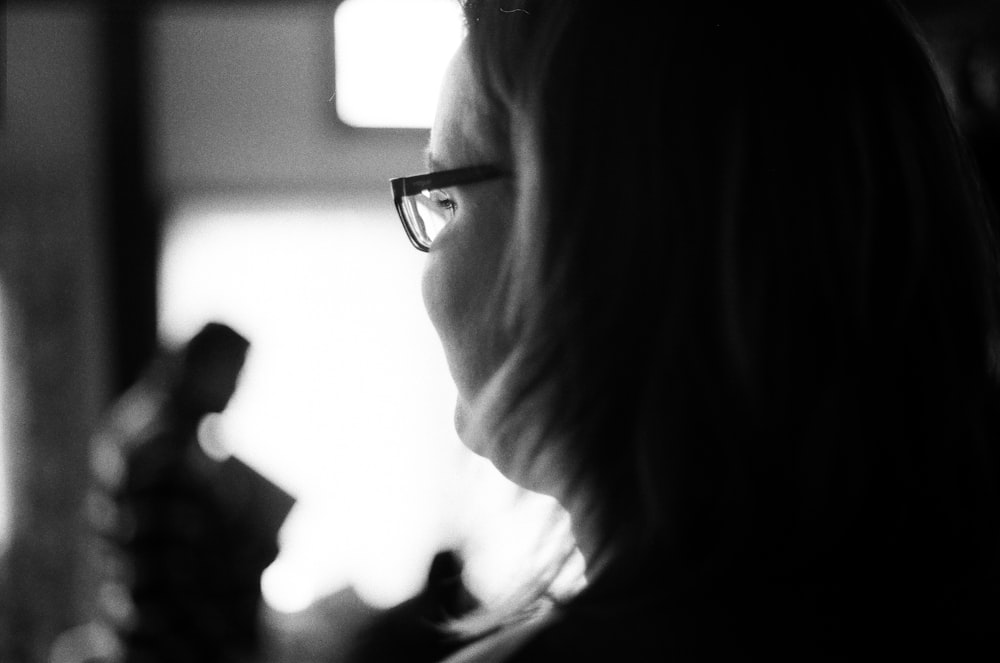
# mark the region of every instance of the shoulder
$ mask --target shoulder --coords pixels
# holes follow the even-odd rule
[[[560,660],[577,662],[659,660],[666,657],[674,648],[675,639],[671,635],[671,621],[666,613],[645,605],[598,605],[570,605],[555,612],[544,628],[537,629],[504,663],[531,663]]]
[[[620,660],[639,660],[652,654],[667,653],[669,640],[665,626],[667,621],[664,615],[648,612],[638,617],[633,611],[593,609],[571,605],[555,609],[543,617],[528,623],[510,627],[479,640],[458,652],[444,663],[528,663],[556,661],[571,661],[576,662]]]
[[[909,606],[911,593],[872,603],[881,594],[870,587],[837,585],[826,590],[810,585],[754,585],[748,588],[705,585],[686,587],[650,582],[645,586],[602,584],[553,609],[541,620],[496,633],[471,645],[445,663],[518,663],[662,660],[683,661],[712,660],[807,660],[819,662],[926,658],[929,653],[942,660],[999,660],[1000,610],[996,601],[1000,587],[980,589],[980,597],[923,600],[917,607]]]
[[[529,642],[548,627],[549,617],[543,617],[526,623],[506,628],[481,638],[458,651],[441,663],[502,663],[518,659],[511,657],[522,649]]]

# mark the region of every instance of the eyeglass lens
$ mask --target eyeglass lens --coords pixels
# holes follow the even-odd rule
[[[440,203],[434,200],[429,192],[422,192],[417,194],[402,197],[402,203],[407,222],[419,241],[428,247],[441,230],[448,222],[449,210],[441,208]]]

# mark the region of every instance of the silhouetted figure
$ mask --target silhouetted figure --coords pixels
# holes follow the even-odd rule
[[[462,578],[463,564],[458,554],[451,550],[444,550],[435,555],[430,566],[426,585],[419,594],[381,613],[360,633],[356,648],[348,659],[349,663],[388,663],[397,661],[411,663],[438,662],[464,644],[462,640],[443,628],[449,621],[462,617],[478,607],[478,601],[467,589]]]
[[[210,323],[194,336],[180,354],[175,366],[165,364],[152,368],[145,381],[129,391],[99,436],[95,451],[96,484],[111,498],[103,517],[96,518],[98,527],[111,545],[109,558],[118,560],[117,579],[102,590],[104,601],[121,639],[125,661],[223,662],[251,660],[258,646],[261,599],[260,574],[277,556],[276,533],[293,502],[289,496],[235,458],[219,461],[207,455],[198,442],[198,427],[205,415],[222,412],[234,394],[250,343],[227,325]]]

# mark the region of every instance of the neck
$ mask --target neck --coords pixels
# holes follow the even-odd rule
[[[593,507],[591,500],[586,498],[586,491],[576,491],[574,496],[565,495],[559,501],[570,517],[571,531],[577,547],[585,561],[585,576],[588,582],[592,582],[603,574],[611,563],[619,547],[612,544],[616,537],[602,521],[600,510]]]

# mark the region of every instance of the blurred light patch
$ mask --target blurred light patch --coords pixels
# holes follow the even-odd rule
[[[335,99],[338,116],[347,124],[359,127],[429,128],[432,123],[440,85],[447,63],[462,39],[463,28],[460,4],[454,0],[346,0],[335,10],[333,22],[335,53]]]
[[[179,345],[210,318],[227,322],[251,338],[252,346],[237,394],[228,409],[210,425],[216,454],[224,447],[298,499],[280,534],[281,553],[262,579],[266,601],[283,612],[299,611],[323,596],[350,585],[372,605],[388,606],[407,598],[422,588],[433,553],[450,546],[474,554],[467,568],[471,586],[480,593],[493,593],[509,581],[534,525],[530,518],[506,516],[516,490],[491,465],[464,449],[453,431],[452,412],[455,394],[438,341],[424,310],[420,289],[423,255],[411,248],[385,196],[368,199],[313,203],[195,201],[176,210],[165,235],[160,278],[161,333],[166,344]],[[546,499],[540,497],[534,511],[540,514]]]

